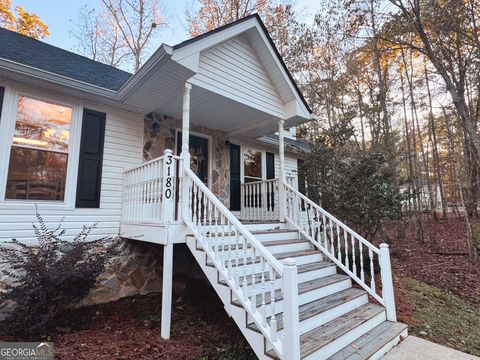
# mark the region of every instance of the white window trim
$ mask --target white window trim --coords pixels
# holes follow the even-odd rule
[[[82,112],[83,108],[81,104],[75,102],[70,99],[66,99],[61,96],[53,96],[32,90],[28,89],[19,89],[6,86],[5,91],[2,112],[0,119],[0,134],[5,134],[1,136],[0,147],[0,205],[3,207],[20,208],[18,209],[32,208],[35,204],[41,209],[46,210],[50,209],[61,210],[75,210],[76,189],[78,170],[80,139],[82,119]],[[72,108],[72,119],[70,129],[70,135],[68,153],[67,173],[65,185],[65,194],[64,201],[29,200],[15,199],[5,199],[10,155],[18,108],[18,100],[20,96],[24,96],[38,100],[69,107]]]

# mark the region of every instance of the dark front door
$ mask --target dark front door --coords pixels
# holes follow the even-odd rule
[[[241,167],[240,158],[240,145],[230,144],[230,210],[235,211],[241,210],[241,195],[240,188],[241,184],[240,165]]]
[[[189,140],[189,149],[191,157],[190,166],[191,170],[206,184],[208,184],[208,140],[209,139],[193,135],[190,135]],[[180,155],[181,151],[182,136],[182,132],[177,132],[177,155]]]

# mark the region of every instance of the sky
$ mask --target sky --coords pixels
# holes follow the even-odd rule
[[[35,13],[48,25],[51,35],[43,40],[48,43],[70,51],[75,51],[76,40],[70,34],[77,19],[78,9],[84,5],[91,7],[100,8],[100,0],[12,0],[12,7],[20,5],[27,11]],[[195,0],[160,0],[159,3],[166,17],[168,28],[162,30],[154,41],[158,43],[158,47],[162,42],[173,46],[187,38],[187,28],[185,20],[185,12],[187,3],[189,7],[195,6]],[[314,12],[320,8],[321,0],[296,0],[297,8],[307,20],[313,19]]]

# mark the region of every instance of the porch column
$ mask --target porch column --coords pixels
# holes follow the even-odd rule
[[[171,317],[172,297],[173,277],[173,243],[169,242],[164,246],[163,263],[163,272],[162,295],[161,320],[161,337],[166,340],[170,339]]]
[[[182,148],[181,155],[184,160],[184,167],[190,167],[189,139],[190,117],[190,92],[192,88],[192,85],[186,82],[185,85],[183,96],[182,124]]]
[[[284,146],[284,120],[280,119],[278,122],[279,126],[278,135],[279,133],[279,192],[278,190],[279,196],[279,221],[285,221],[285,197],[284,184],[286,180],[285,175],[285,169]]]
[[[181,149],[182,167],[180,170],[182,172],[190,168],[189,137],[190,121],[190,93],[192,85],[187,82],[185,84],[183,96],[182,121],[182,145]],[[188,214],[189,201],[190,189],[190,185],[188,181],[186,176],[182,176],[181,191],[181,204],[179,204],[179,218],[182,222]]]

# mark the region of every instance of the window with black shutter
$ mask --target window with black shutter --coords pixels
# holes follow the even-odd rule
[[[100,208],[100,203],[101,185],[105,130],[106,114],[88,109],[84,109],[83,115],[78,174],[77,186],[76,203],[76,208]]]

